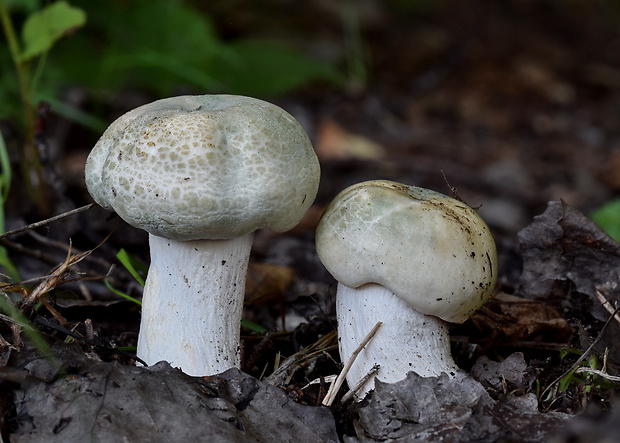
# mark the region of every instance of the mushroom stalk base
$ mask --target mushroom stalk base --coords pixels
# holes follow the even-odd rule
[[[377,333],[357,357],[346,377],[349,387],[357,385],[371,370],[375,364],[381,365],[374,378],[390,383],[404,379],[410,370],[424,377],[438,376],[443,372],[452,378],[458,369],[451,355],[448,329],[444,321],[438,318],[420,313],[383,286],[370,283],[355,289],[339,284],[336,303],[340,355],[343,362],[347,361],[363,339],[378,321],[384,322]],[[366,393],[374,388],[374,379],[370,378],[358,392],[358,398],[362,399]]]
[[[142,317],[138,341],[137,355],[149,365],[165,360],[175,367],[181,368],[185,373],[195,376],[213,375],[240,365],[240,324],[242,316],[246,275],[253,234],[229,240],[214,240],[176,241],[149,235],[151,263],[143,294]]]

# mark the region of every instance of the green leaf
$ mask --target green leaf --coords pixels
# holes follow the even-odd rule
[[[66,51],[59,51],[54,54],[54,60],[63,59],[68,79],[76,83],[91,85],[98,90],[128,89],[135,88],[159,96],[171,95],[181,84],[186,91],[189,86],[193,92],[222,90],[221,79],[212,78],[210,68],[215,59],[224,49],[210,18],[184,1],[172,0],[135,0],[131,2],[83,2],[89,17],[89,26],[80,35],[62,42],[64,48],[71,48]],[[95,32],[102,51],[93,58],[91,41],[83,42],[84,38]],[[82,59],[78,62],[71,62],[71,52],[81,54]],[[81,62],[84,57],[88,59],[88,63]]]
[[[558,387],[558,392],[562,393],[566,391],[570,386],[573,381],[577,381],[574,376],[575,372],[577,368],[575,368],[560,380]]]
[[[595,355],[591,355],[588,360],[587,366],[591,369],[597,369],[598,365],[598,357]]]
[[[620,242],[620,199],[616,199],[606,204],[592,213],[591,215],[591,219],[612,238],[618,242]]]
[[[12,171],[7,148],[1,131],[0,132],[0,194],[3,204],[8,197],[12,180]],[[4,232],[4,226],[3,219],[0,223],[0,231]]]
[[[144,279],[140,276],[136,268],[140,268],[144,271],[146,267],[136,260],[129,255],[125,249],[120,249],[116,256],[121,263],[139,284],[144,287],[145,285]]]
[[[559,352],[560,360],[563,360],[566,356],[571,355],[577,356],[581,356],[582,352],[578,349],[574,348],[562,348]]]
[[[66,34],[76,28],[82,26],[86,23],[86,14],[82,9],[70,6],[66,1],[57,1],[34,13],[29,16],[24,24],[22,31],[23,46],[24,48],[20,59],[27,60],[40,55],[50,50],[54,43]]]
[[[43,100],[48,102],[55,113],[67,119],[90,129],[96,133],[103,133],[108,126],[108,124],[104,120],[97,117],[93,114],[72,105],[66,103],[57,99],[53,95],[46,93],[42,93],[36,95],[36,102]]]
[[[103,281],[105,285],[110,291],[119,296],[138,305],[142,305],[141,301],[125,293],[114,288],[108,281],[104,279]]]
[[[21,11],[28,12],[32,12],[40,7],[40,0],[8,0],[5,2],[7,7],[11,12]]]
[[[251,331],[259,333],[263,333],[267,332],[267,329],[260,325],[244,318],[241,321],[241,327],[245,328]]]
[[[4,205],[9,193],[10,189],[12,175],[11,166],[6,147],[1,131],[0,132],[0,233],[4,232]],[[18,281],[20,278],[19,272],[14,264],[11,260],[6,249],[4,247],[0,247],[0,266],[11,280]]]
[[[15,307],[9,300],[6,293],[0,291],[0,311],[13,319],[21,326],[26,337],[31,340],[34,345],[45,358],[56,367],[60,367],[60,362],[49,345],[45,340],[43,336],[20,310]]]
[[[310,57],[292,48],[277,42],[256,40],[244,40],[230,44],[226,59],[222,60],[211,67],[214,77],[224,80],[230,93],[262,96],[263,95],[280,94],[304,85],[314,80],[320,80],[337,83],[342,81],[342,75],[328,64]]]

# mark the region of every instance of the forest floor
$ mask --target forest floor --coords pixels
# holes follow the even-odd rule
[[[25,312],[53,350],[54,360],[41,359],[42,349],[13,323],[0,319],[0,425],[5,441],[71,441],[86,432],[102,441],[114,441],[123,435],[135,441],[214,435],[214,441],[269,441],[269,435],[308,441],[328,441],[356,435],[360,441],[599,441],[620,441],[616,396],[620,371],[620,317],[614,314],[620,288],[620,248],[586,217],[620,192],[620,11],[614,2],[475,2],[444,1],[412,11],[406,2],[359,2],[365,69],[352,72],[345,86],[318,85],[271,100],[293,114],[309,132],[322,165],[322,180],[316,202],[298,227],[284,234],[257,232],[247,281],[245,318],[265,328],[266,333],[243,329],[243,371],[194,379],[162,364],[152,371],[136,366],[129,349],[135,346],[140,319],[139,306],[112,294],[100,280],[116,265],[108,280],[115,288],[139,298],[141,289],[114,257],[120,248],[148,264],[147,236],[97,207],[3,240],[24,279],[38,279],[12,290],[39,293],[36,309]],[[451,326],[453,356],[464,372],[459,380],[409,378],[398,386],[378,389],[369,400],[355,404],[338,400],[330,410],[319,406],[325,393],[325,380],[342,369],[335,340],[334,280],[323,268],[314,250],[314,229],[323,210],[338,192],[356,182],[382,178],[456,195],[478,211],[495,235],[500,263],[498,286],[490,302],[464,324]],[[237,36],[248,30],[271,37],[294,29],[298,40],[342,47],[341,16],[320,2],[300,6],[282,2],[270,9],[228,9],[214,13],[224,35]],[[91,202],[83,183],[83,161],[99,135],[66,130],[67,125],[53,121],[47,137],[65,147],[56,167],[62,190],[54,209],[59,213]],[[12,201],[7,212],[7,230],[41,220],[35,212],[20,211],[19,201]],[[120,101],[119,109],[110,109],[110,121],[134,105]],[[161,434],[132,434],[137,428]]]

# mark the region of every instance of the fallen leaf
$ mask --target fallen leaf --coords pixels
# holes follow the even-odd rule
[[[351,159],[369,160],[379,158],[384,155],[385,149],[377,143],[363,136],[351,133],[332,121],[323,121],[317,129],[317,140],[315,144],[316,151],[320,159],[325,160],[334,159],[338,160]]]
[[[569,316],[583,322],[591,317],[602,322],[606,322],[620,296],[620,245],[605,233],[595,224],[579,211],[560,201],[551,201],[543,214],[535,217],[532,223],[518,234],[523,260],[523,269],[517,294],[526,298],[545,302],[562,310],[565,317]],[[615,321],[610,324],[601,340],[599,352],[609,347],[610,359],[620,362],[620,350],[617,346],[617,338],[620,333],[620,325]]]
[[[116,363],[101,362],[78,356],[64,363],[76,368],[72,372],[51,381],[42,380],[31,375],[24,377],[20,389],[15,392],[15,403],[18,420],[17,427],[9,438],[11,442],[100,441],[199,441],[222,442],[271,442],[275,441],[338,442],[334,418],[329,408],[308,406],[296,403],[281,389],[258,380],[234,368],[213,377],[191,377],[163,362],[149,368],[126,366]]]
[[[475,363],[471,370],[471,375],[477,380],[485,385],[490,386],[497,391],[502,390],[505,385],[507,389],[522,388],[527,381],[525,378],[528,366],[522,353],[517,352],[510,355],[501,362],[496,362],[483,355]]]
[[[553,413],[543,414],[538,411],[535,395],[526,395],[521,397],[507,396],[501,401],[494,401],[479,382],[460,371],[454,379],[443,374],[439,377],[421,377],[411,371],[403,381],[390,384],[377,381],[376,388],[367,404],[362,404],[358,410],[359,418],[355,425],[359,440],[364,442],[385,441],[416,441],[452,443],[478,441],[498,441],[505,437],[510,441],[545,441],[551,436],[556,434],[569,416],[565,414]]]
[[[258,304],[268,302],[274,300],[281,300],[285,291],[289,287],[293,280],[294,272],[293,268],[264,263],[250,263],[246,279],[246,303]]]
[[[611,287],[607,297],[617,299],[620,294],[620,246],[582,213],[560,201],[551,201],[543,215],[535,217],[532,223],[518,234],[524,265],[520,282],[519,293],[531,299],[548,300],[558,282],[572,282],[579,293],[588,295],[594,298],[596,290],[605,287]],[[599,320],[605,320],[609,315],[603,315]]]
[[[553,306],[540,301],[530,300],[509,294],[499,292],[480,310],[471,318],[474,324],[487,343],[500,344],[510,343],[514,344],[518,342],[522,344],[528,342],[532,345],[537,344],[553,343],[556,347],[566,343],[572,332],[571,326],[558,312]]]

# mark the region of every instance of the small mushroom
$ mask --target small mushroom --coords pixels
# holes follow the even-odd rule
[[[144,291],[137,355],[149,365],[164,359],[191,375],[212,375],[240,365],[240,329],[247,267],[254,231],[263,228],[282,232],[295,226],[313,202],[317,192],[320,172],[318,160],[306,133],[293,117],[275,105],[248,97],[220,95],[174,97],[153,102],[130,111],[113,122],[95,146],[87,159],[85,174],[87,189],[100,206],[114,211],[129,224],[148,231],[151,251],[151,263]]]
[[[380,365],[375,377],[385,382],[394,382],[404,379],[410,370],[424,377],[437,376],[444,372],[453,377],[458,369],[451,355],[447,322],[462,323],[487,301],[495,285],[497,276],[497,258],[494,240],[488,228],[475,211],[462,202],[433,191],[392,182],[378,180],[356,184],[342,191],[327,208],[318,225],[316,235],[316,248],[321,261],[338,282],[336,303],[340,354],[343,361],[347,361],[365,336],[378,321],[384,322],[375,336],[358,356],[347,375],[349,387],[357,386],[375,365]],[[358,393],[360,398],[375,386],[372,376]]]

